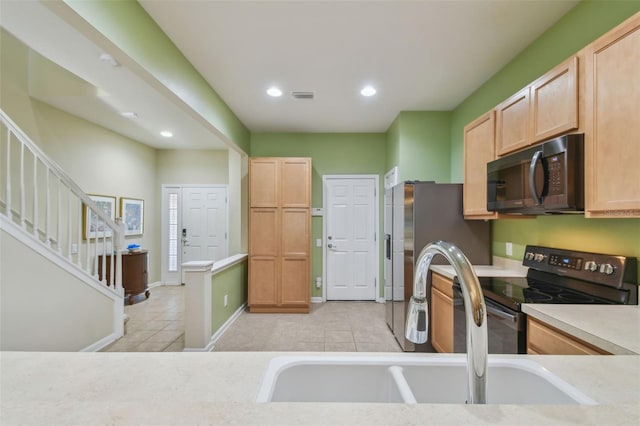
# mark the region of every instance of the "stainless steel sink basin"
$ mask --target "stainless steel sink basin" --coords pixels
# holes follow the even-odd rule
[[[257,398],[257,402],[373,402],[462,404],[466,402],[466,358],[458,356],[433,356],[422,358],[395,356],[361,357],[328,355],[324,356],[286,356],[273,359],[268,367]],[[524,359],[490,356],[488,363],[488,377],[487,404],[597,404],[592,399],[533,361]]]

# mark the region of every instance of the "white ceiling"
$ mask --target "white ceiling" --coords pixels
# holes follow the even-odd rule
[[[450,110],[454,108],[575,5],[577,1],[541,0],[405,1],[173,1],[140,0],[139,2],[248,128],[254,132],[385,132],[401,110]],[[295,100],[290,95],[290,91],[315,91],[315,100]],[[358,93],[366,83],[378,88],[378,94],[372,98],[364,98]],[[268,97],[264,91],[271,85],[281,86],[284,96],[275,99]]]
[[[385,132],[401,110],[450,110],[454,108],[576,4],[579,0],[380,1],[291,1],[140,0],[141,4],[240,119],[253,132]],[[114,69],[97,60],[104,50],[37,1],[25,0],[18,2],[2,0],[0,4],[0,25],[41,55],[78,77],[78,87],[64,91],[68,84],[33,92],[31,96],[156,148],[202,148],[225,149],[226,145],[176,103],[157,91],[140,76],[123,66]],[[363,98],[358,91],[366,84],[376,85],[379,94],[371,98]],[[293,100],[290,91],[314,91],[315,100]],[[285,93],[281,98],[269,98],[264,91],[271,85],[279,85]],[[135,111],[140,118],[133,121],[119,117],[119,111]],[[177,135],[171,141],[157,136],[165,127]],[[45,65],[50,73],[52,68],[44,61],[33,61]]]

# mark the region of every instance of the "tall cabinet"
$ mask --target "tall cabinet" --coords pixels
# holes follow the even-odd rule
[[[310,242],[311,174],[311,158],[287,158],[265,157],[250,159],[249,170],[249,312],[308,312],[310,305]]]

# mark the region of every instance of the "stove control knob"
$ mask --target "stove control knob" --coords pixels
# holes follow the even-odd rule
[[[539,253],[534,255],[534,260],[539,263],[543,261],[545,257],[545,255]]]
[[[611,264],[604,264],[600,265],[600,272],[605,274],[608,275],[612,275],[615,269]]]
[[[534,258],[534,254],[531,252],[526,252],[525,255],[526,260],[533,260]]]
[[[598,266],[600,266],[594,261],[587,261],[585,264],[585,270],[593,272],[595,272],[598,270]]]

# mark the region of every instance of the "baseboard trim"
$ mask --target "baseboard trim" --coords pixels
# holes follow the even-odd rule
[[[324,301],[322,297],[311,297],[311,303],[323,303]]]
[[[212,336],[208,344],[203,348],[184,348],[182,352],[210,352],[214,350],[215,344],[219,339],[246,309],[247,304],[243,303]]]
[[[110,335],[103,338],[84,348],[78,352],[98,352],[112,343],[116,341],[120,337],[115,333],[110,334]]]
[[[386,302],[385,299],[386,298],[380,297],[376,299],[376,302],[379,303],[384,303]]]

